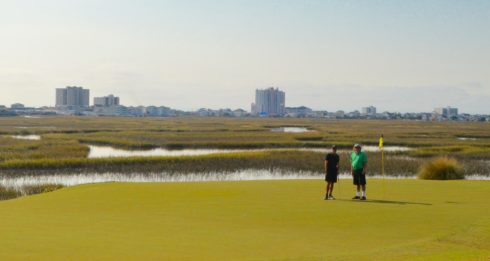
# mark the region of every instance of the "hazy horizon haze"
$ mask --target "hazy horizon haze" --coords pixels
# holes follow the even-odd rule
[[[462,112],[490,114],[490,11],[490,1],[421,0],[409,1],[187,1],[72,0],[20,1],[4,0],[0,2],[0,91],[0,104],[7,105],[18,102],[33,106],[54,106],[56,87],[81,86],[91,90],[91,98],[111,94],[119,96],[123,105],[163,105],[178,109],[219,108],[241,108],[249,110],[256,90],[273,86],[285,91],[287,106],[305,106],[321,110],[358,110],[362,107],[372,105],[383,111],[415,112],[432,111],[434,107],[455,106]]]

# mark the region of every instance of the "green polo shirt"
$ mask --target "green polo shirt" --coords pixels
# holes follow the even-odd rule
[[[362,151],[357,154],[358,153],[354,152],[351,155],[351,161],[352,167],[354,170],[358,170],[363,169],[365,163],[367,163],[367,158],[366,154]]]

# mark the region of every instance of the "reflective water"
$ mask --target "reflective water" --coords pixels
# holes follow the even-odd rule
[[[66,186],[70,186],[84,184],[108,182],[189,182],[212,181],[229,181],[252,180],[304,179],[314,179],[323,177],[317,173],[303,172],[283,172],[279,171],[271,172],[267,170],[241,170],[243,171],[215,173],[188,173],[184,174],[166,173],[134,173],[130,174],[116,173],[100,173],[78,174],[69,174],[21,176],[17,177],[5,176],[0,176],[0,185],[18,188],[28,185],[53,184],[61,184]]]
[[[13,126],[11,127],[22,129],[54,129],[58,127],[54,126]]]
[[[382,149],[387,152],[397,152],[408,151],[412,149],[408,147],[398,146],[386,146]],[[326,153],[331,152],[331,148],[297,148],[294,150],[307,151],[311,151],[315,152]],[[366,152],[379,152],[380,150],[378,146],[364,146],[363,145],[362,150]],[[341,153],[353,151],[350,149],[339,149],[338,152]]]
[[[167,173],[134,173],[130,174],[112,173],[67,174],[22,176],[14,177],[6,175],[0,177],[0,185],[7,187],[20,188],[30,185],[55,184],[61,184],[67,186],[71,186],[83,184],[110,182],[194,182],[217,181],[235,181],[258,180],[284,180],[307,179],[313,179],[324,180],[324,174],[308,172],[276,171],[272,172],[268,170],[240,170],[242,171],[228,172],[204,173],[173,174]],[[396,176],[386,176],[385,179],[412,179],[416,177]],[[338,176],[341,179],[352,179],[351,174],[344,173]],[[378,179],[383,178],[380,176],[371,176],[368,178]]]
[[[190,156],[205,155],[221,153],[234,153],[256,151],[285,150],[284,149],[290,150],[309,151],[323,153],[327,153],[331,150],[327,148],[287,148],[279,149],[275,148],[267,149],[193,149],[171,150],[159,148],[148,150],[129,150],[119,149],[108,146],[103,146],[89,145],[90,150],[88,158],[126,157],[142,157],[165,156]],[[390,146],[383,149],[389,152],[411,150],[407,147]],[[375,152],[380,150],[377,146],[366,146],[362,148],[368,152]],[[339,152],[344,152],[344,150],[339,150]]]
[[[324,174],[309,172],[300,172],[276,170],[272,172],[268,170],[253,170],[251,169],[232,172],[198,173],[187,173],[183,174],[173,173],[132,173],[128,174],[120,173],[109,173],[65,174],[41,175],[20,176],[0,175],[0,185],[6,187],[13,188],[21,191],[25,186],[49,184],[60,184],[66,186],[71,186],[85,184],[111,182],[196,182],[223,181],[236,181],[259,180],[285,180],[308,179],[317,179],[320,183],[324,178]],[[369,176],[369,179],[415,179],[415,176],[395,176],[397,175],[383,176],[376,175],[374,176]],[[473,175],[465,177],[468,180],[490,180],[490,175]],[[348,173],[341,173],[338,178],[350,180],[353,177]]]
[[[15,139],[32,140],[40,140],[41,138],[41,136],[39,135],[12,135],[11,137]]]
[[[466,180],[490,180],[490,175],[470,175],[465,177]]]
[[[129,150],[117,149],[112,147],[106,146],[99,146],[89,145],[90,150],[88,158],[94,158],[117,157],[141,157],[164,156],[192,156],[213,154],[222,153],[233,153],[242,152],[246,150],[241,150],[209,149],[193,149],[171,150],[166,149],[162,148],[158,148],[149,150]]]
[[[383,149],[384,151],[388,152],[407,151],[411,150],[411,148],[403,146],[384,146]],[[365,151],[370,152],[375,152],[380,151],[380,148],[377,146],[364,146],[361,148]]]
[[[274,128],[270,130],[273,132],[277,132],[294,133],[299,133],[308,132],[312,131],[304,127],[281,127],[277,128]]]
[[[464,137],[459,137],[456,139],[464,141],[476,141],[477,139],[478,138]]]

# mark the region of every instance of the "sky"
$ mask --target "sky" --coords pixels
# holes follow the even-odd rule
[[[115,0],[0,0],[0,104],[7,105],[18,101],[30,106],[54,106],[56,89],[68,86],[82,86],[91,90],[91,97],[112,94],[119,96],[123,105],[163,105],[178,109],[219,108],[242,108],[249,110],[257,88],[277,87],[286,92],[286,106],[307,106],[317,110],[356,110],[373,104],[380,111],[413,112],[431,112],[435,107],[454,106],[467,113],[490,113],[490,0],[409,0],[363,1],[337,0],[300,1],[246,0],[213,1]]]

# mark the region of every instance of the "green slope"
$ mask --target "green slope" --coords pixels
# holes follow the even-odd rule
[[[324,182],[309,180],[304,181],[261,181],[182,183],[113,183],[77,186],[50,193],[0,202],[0,259],[38,259],[144,260],[152,259],[175,260],[395,260],[431,260],[485,260],[490,257],[490,183],[482,181],[441,181],[395,180],[385,181],[369,180],[368,202],[350,201],[354,188],[346,181],[342,181],[336,194],[339,199],[335,201],[322,201]]]

